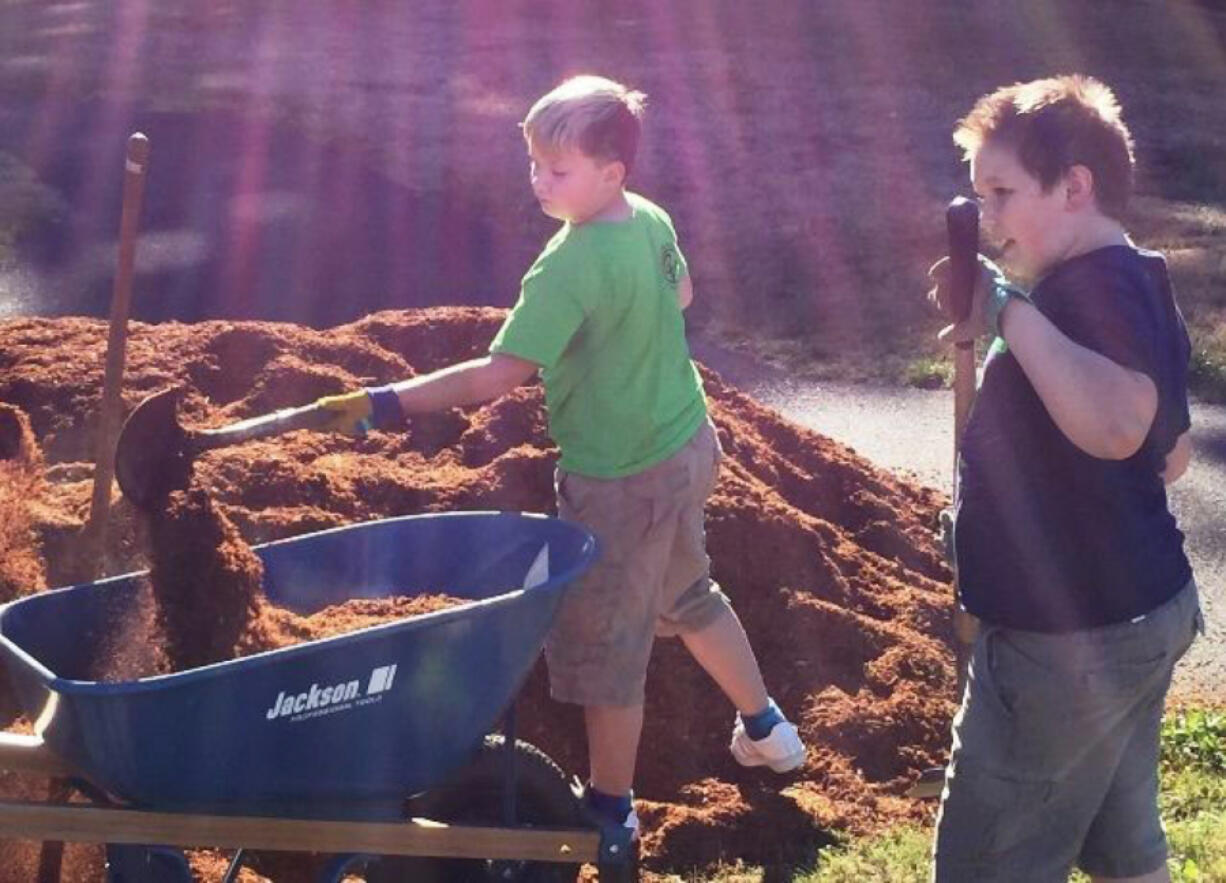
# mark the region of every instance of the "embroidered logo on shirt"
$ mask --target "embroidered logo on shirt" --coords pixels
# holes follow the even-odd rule
[[[665,277],[670,284],[677,285],[681,276],[681,266],[680,259],[674,246],[670,244],[663,246],[661,252],[662,270]]]

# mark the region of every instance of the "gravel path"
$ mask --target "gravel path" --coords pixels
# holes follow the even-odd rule
[[[934,391],[798,379],[795,375],[702,340],[693,340],[694,356],[749,394],[790,419],[848,445],[877,464],[929,486],[946,489],[951,485],[953,398],[951,390]],[[1226,511],[1226,407],[1193,402],[1193,460],[1186,475],[1171,490],[1172,507],[1186,536],[1188,553],[1196,573],[1208,628],[1206,636],[1196,642],[1175,673],[1174,696],[1226,703],[1226,523],[1221,514]]]

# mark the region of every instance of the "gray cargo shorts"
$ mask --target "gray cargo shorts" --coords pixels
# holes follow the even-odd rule
[[[640,473],[615,480],[594,478],[558,470],[556,485],[559,517],[585,525],[596,537],[600,548],[596,563],[565,593],[545,646],[553,698],[582,705],[629,706],[643,703],[646,672],[655,635],[669,636],[698,630],[714,622],[731,605],[711,577],[705,535],[704,504],[715,486],[721,453],[714,427],[706,421],[678,453]]]
[[[936,881],[1065,881],[1074,864],[1093,876],[1134,877],[1161,868],[1168,851],[1157,808],[1159,728],[1173,669],[1203,626],[1194,580],[1167,602],[1137,621],[1065,634],[1046,634],[984,626],[974,646],[966,691],[953,727],[953,748],[938,820],[934,852]]]

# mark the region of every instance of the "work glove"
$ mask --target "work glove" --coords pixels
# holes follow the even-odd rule
[[[978,255],[979,272],[975,281],[969,314],[966,318],[941,330],[938,335],[939,340],[954,343],[971,341],[983,335],[1000,336],[999,317],[1008,301],[1013,298],[1029,300],[1024,290],[1009,281],[1001,269],[991,259]],[[928,295],[929,301],[946,315],[952,315],[949,258],[943,258],[931,267],[928,274],[934,284]]]
[[[405,418],[398,396],[391,386],[360,389],[350,393],[319,398],[314,405],[326,414],[319,428],[323,431],[332,431],[359,437],[372,429],[393,429],[403,424]]]

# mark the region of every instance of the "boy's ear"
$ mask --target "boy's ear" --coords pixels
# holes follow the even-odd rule
[[[604,177],[607,182],[619,186],[625,183],[626,175],[626,166],[621,160],[613,160],[606,163],[602,171]]]
[[[1067,205],[1077,211],[1095,204],[1093,172],[1086,166],[1082,165],[1072,165],[1065,176],[1063,184],[1065,189]]]

